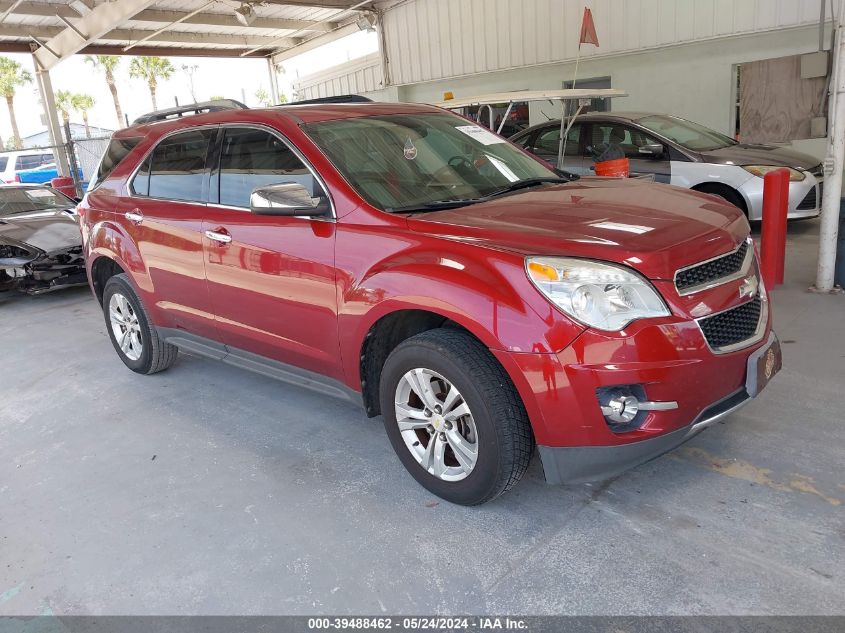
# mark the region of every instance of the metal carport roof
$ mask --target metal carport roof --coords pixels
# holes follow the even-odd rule
[[[371,10],[373,0],[16,0],[0,0],[0,53],[32,53],[51,143],[58,146],[62,139],[49,71],[63,60],[75,54],[244,57],[265,57],[268,61],[272,98],[278,101],[278,90],[271,56],[315,47],[374,24],[378,14]],[[56,152],[60,174],[70,174],[66,157],[60,152]]]
[[[294,48],[307,42],[328,41],[351,31],[372,2],[350,0],[151,0],[2,0],[0,4],[0,52],[34,52],[41,67],[49,69],[70,54],[122,54],[228,56],[265,56]],[[246,5],[252,9],[254,16],[248,27],[237,19],[236,10]]]

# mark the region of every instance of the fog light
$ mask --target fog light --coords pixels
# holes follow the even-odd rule
[[[643,385],[639,384],[630,384],[598,388],[596,394],[601,412],[609,428],[616,433],[626,432],[637,428],[644,423],[649,412],[677,409],[679,404],[675,401],[649,401]]]
[[[606,406],[601,406],[602,412],[609,421],[620,424],[626,424],[631,422],[636,416],[640,409],[639,402],[637,398],[632,395],[618,394],[610,399]]]

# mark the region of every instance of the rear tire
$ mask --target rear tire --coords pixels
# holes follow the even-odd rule
[[[178,349],[161,338],[151,322],[142,302],[129,282],[126,274],[119,274],[109,278],[104,288],[102,302],[107,330],[112,343],[121,360],[131,370],[141,374],[153,374],[167,369],[174,364],[178,354]]]
[[[386,432],[400,460],[412,476],[426,489],[445,500],[462,505],[476,505],[492,500],[515,485],[527,469],[534,445],[529,419],[515,387],[502,367],[487,349],[468,333],[454,329],[439,328],[421,333],[402,342],[387,358],[381,375],[380,400]]]

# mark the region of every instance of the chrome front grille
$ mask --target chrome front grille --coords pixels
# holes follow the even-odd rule
[[[675,273],[675,285],[679,295],[684,296],[740,278],[748,272],[753,258],[753,248],[750,238],[742,242],[733,252],[696,264],[680,269]]]

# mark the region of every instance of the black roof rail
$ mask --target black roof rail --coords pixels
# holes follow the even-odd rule
[[[196,114],[219,111],[242,109],[248,109],[248,106],[238,101],[230,99],[222,99],[218,100],[196,103],[159,110],[142,115],[133,121],[132,125],[137,125],[159,121],[182,116],[186,114]]]
[[[346,103],[362,103],[371,102],[373,100],[361,95],[350,94],[346,95],[341,95],[296,101],[289,104],[289,105],[312,104],[323,104]]]

